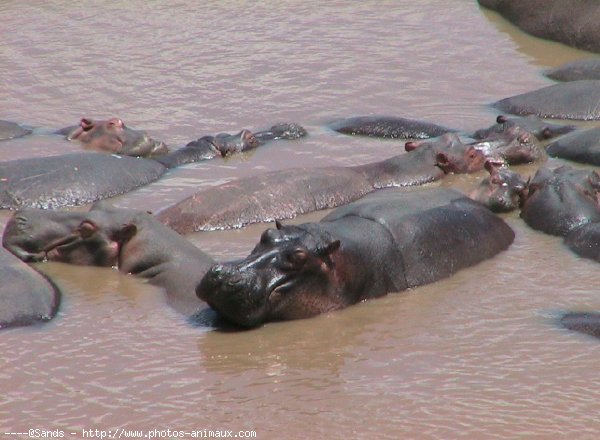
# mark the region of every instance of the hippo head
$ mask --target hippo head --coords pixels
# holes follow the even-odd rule
[[[495,133],[497,134],[505,132],[508,128],[519,127],[531,133],[539,140],[546,140],[573,131],[576,127],[572,125],[561,125],[550,123],[534,115],[529,115],[525,117],[510,117],[503,115],[499,115],[496,119],[496,123],[489,128],[478,130],[473,134],[473,139],[486,139]]]
[[[133,156],[148,157],[165,154],[169,151],[164,143],[150,138],[145,132],[136,130],[126,127],[122,120],[118,118],[114,118],[103,121],[96,121],[86,118],[82,118],[79,126],[67,134],[67,140],[77,140],[83,143],[87,148],[106,151],[117,154]]]
[[[83,265],[88,265],[109,267],[117,265],[120,251],[121,244],[127,240],[136,233],[135,225],[125,223],[114,218],[111,212],[100,209],[92,210],[88,213],[73,211],[57,211],[33,209],[28,209],[16,212],[6,226],[3,236],[3,246],[22,260],[30,262],[43,261],[52,261]],[[115,225],[110,227],[106,225]]]
[[[433,140],[415,141],[409,141],[405,143],[405,151],[410,152],[418,149],[421,150],[429,149],[434,154],[435,158],[436,166],[443,170],[445,174],[454,173],[472,173],[482,170],[486,161],[485,155],[478,149],[470,145],[464,144],[455,133],[448,133]]]
[[[232,135],[225,133],[220,133],[213,137],[207,137],[216,149],[220,152],[223,157],[236,153],[256,148],[260,144],[252,132],[246,129],[242,129],[239,133]]]
[[[501,158],[511,165],[535,162],[546,158],[546,154],[540,145],[535,135],[519,126],[515,125],[508,127],[501,132],[491,132],[489,136],[482,140],[472,144],[476,148],[482,151],[486,157],[493,158]]]
[[[504,167],[503,162],[487,161],[484,168],[491,174],[482,181],[479,187],[470,193],[470,198],[480,202],[494,212],[508,212],[520,207],[527,196],[528,181],[522,178],[519,174]]]
[[[243,327],[253,327],[267,321],[306,318],[343,307],[339,293],[340,289],[333,263],[341,243],[324,232],[296,226],[282,226],[277,222],[277,229],[267,229],[262,235],[260,241],[247,258],[237,261],[214,265],[203,278],[196,290],[197,295],[225,318],[234,323]]]

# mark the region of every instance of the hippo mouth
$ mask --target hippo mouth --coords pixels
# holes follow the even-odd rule
[[[45,246],[39,254],[36,255],[39,259],[35,261],[61,261],[63,257],[62,256],[62,249],[72,246],[82,241],[79,234],[74,233],[61,238],[54,241]]]

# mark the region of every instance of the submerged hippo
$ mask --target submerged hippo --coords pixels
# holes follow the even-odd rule
[[[509,117],[505,115],[499,115],[496,119],[496,123],[488,128],[478,130],[471,135],[475,139],[482,140],[487,138],[494,134],[500,134],[505,132],[513,127],[518,127],[534,135],[539,140],[546,140],[573,131],[576,127],[572,125],[561,125],[548,122],[534,115],[530,115],[523,117]]]
[[[600,10],[597,3],[591,0],[478,0],[480,5],[495,10],[524,31],[535,36],[560,42],[581,49],[600,53],[600,28],[596,25],[600,20]]]
[[[336,120],[327,125],[332,129],[340,133],[350,135],[359,135],[394,139],[398,138],[403,139],[423,139],[440,136],[446,133],[456,131],[451,129],[431,123],[398,117],[378,116],[362,116]]]
[[[29,325],[48,321],[54,317],[60,304],[61,294],[56,285],[43,275],[22,262],[4,249],[0,247],[0,328]]]
[[[149,137],[145,132],[136,130],[126,127],[122,120],[118,118],[112,118],[108,120],[102,120],[98,121],[87,118],[82,118],[78,126],[64,128],[56,132],[65,136],[67,140],[81,142],[86,149],[105,151],[121,155],[144,157],[151,157],[165,154],[169,151],[167,147],[163,142],[157,141]]]
[[[548,155],[581,163],[600,166],[600,127],[578,131],[564,136],[549,144],[546,150]]]
[[[552,235],[565,236],[575,229],[583,225],[600,221],[600,209],[598,203],[598,197],[600,189],[600,177],[595,171],[583,170],[578,170],[568,166],[563,166],[556,169],[540,168],[529,184],[528,195],[521,208],[521,216],[530,227]]]
[[[26,209],[15,213],[6,226],[3,236],[3,246],[24,261],[55,261],[73,264],[107,267],[116,266],[119,271],[148,279],[150,283],[165,288],[167,295],[167,302],[178,311],[187,315],[193,314],[202,304],[195,294],[195,289],[204,274],[214,262],[210,257],[178,234],[160,223],[147,213],[133,210],[115,208],[103,201],[93,205],[89,212]]]
[[[478,187],[469,194],[469,197],[483,204],[493,212],[509,212],[519,208],[528,195],[528,181],[524,179],[521,175],[499,164],[492,161],[486,161],[485,168],[491,174],[483,180]]]
[[[197,288],[197,294],[221,315],[239,326],[252,327],[268,321],[306,318],[346,307],[364,300],[433,282],[493,256],[508,247],[513,241],[514,233],[503,221],[481,205],[452,190],[440,188],[414,191],[390,190],[380,191],[332,212],[318,223],[307,223],[296,226],[277,225],[277,229],[267,229],[247,259],[214,265]]]
[[[75,153],[44,158],[34,158],[0,162],[0,209],[17,209],[27,207],[42,208],[46,209],[81,205],[122,194],[157,180],[168,170],[180,165],[214,158],[219,155],[224,156],[234,152],[243,151],[273,139],[295,139],[306,134],[303,128],[295,124],[279,124],[266,131],[254,135],[246,129],[235,135],[206,136],[189,143],[185,147],[151,159],[91,153]]]
[[[600,58],[594,58],[592,59],[587,59],[579,60],[567,63],[552,69],[549,69],[544,72],[545,76],[546,76],[557,81],[572,81],[592,79],[595,80],[600,80]]]
[[[494,106],[503,111],[510,113],[522,115],[532,114],[547,118],[582,120],[595,120],[600,119],[600,84],[600,80],[582,80],[548,86],[534,91],[510,97],[496,102]]]
[[[588,312],[567,312],[560,319],[560,324],[567,329],[590,335],[600,339],[600,313]]]
[[[181,233],[205,230],[236,228],[252,223],[272,221],[276,219],[291,218],[299,214],[339,206],[355,200],[376,189],[394,186],[412,186],[425,184],[442,178],[449,173],[469,173],[483,169],[485,158],[483,154],[471,146],[465,146],[455,134],[447,134],[422,146],[416,150],[381,161],[359,166],[347,167],[300,168],[276,171],[233,181],[219,186],[206,189],[158,213],[157,219]]]
[[[0,141],[7,140],[24,136],[32,133],[32,130],[28,129],[17,124],[13,122],[8,121],[0,120]]]

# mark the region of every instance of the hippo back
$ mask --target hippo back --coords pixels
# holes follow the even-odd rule
[[[22,159],[0,163],[0,209],[36,208],[51,209],[67,206],[76,206],[119,195],[157,180],[166,170],[163,165],[153,160],[111,155],[88,153],[73,153],[54,157]]]
[[[413,287],[432,282],[448,276],[463,268],[473,265],[495,255],[509,246],[514,238],[514,233],[506,223],[479,203],[471,200],[460,193],[453,190],[440,188],[413,191],[391,190],[380,191],[369,195],[356,202],[338,209],[324,218],[321,222],[330,222],[349,216],[355,216],[374,221],[380,224],[389,232],[394,243],[401,253],[405,268],[406,286]]]

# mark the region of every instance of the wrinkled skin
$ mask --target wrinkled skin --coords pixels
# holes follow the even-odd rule
[[[600,99],[600,80],[580,80],[548,86],[534,91],[510,97],[496,102],[494,106],[502,111],[514,114],[523,115],[533,114],[545,118],[583,120],[600,120],[600,107],[598,103]]]
[[[307,223],[296,226],[283,226],[277,222],[277,229],[266,229],[259,242],[247,258],[213,266],[197,288],[197,295],[228,320],[242,327],[253,327],[269,321],[305,318],[343,308],[361,301],[433,282],[493,256],[508,247],[513,240],[515,234],[503,221],[481,205],[452,190],[437,189],[406,192],[397,190],[386,190],[371,194],[358,201],[335,210],[318,223]]]
[[[94,120],[87,118],[82,118],[79,125],[75,127],[68,127],[58,131],[59,134],[64,134],[68,140],[81,142],[86,149],[105,151],[116,154],[140,157],[151,157],[161,155],[168,153],[168,148],[163,142],[157,141],[149,137],[145,132],[132,129],[126,126],[122,120],[118,118],[112,118],[108,120]]]
[[[527,196],[528,190],[528,182],[519,174],[509,169],[490,161],[486,162],[486,170],[491,174],[480,183],[479,187],[471,192],[469,197],[483,204],[494,213],[509,212],[519,208]]]
[[[552,69],[548,69],[543,73],[549,78],[558,81],[566,81],[588,80],[588,79],[595,80],[600,80],[600,59],[596,58],[588,59],[579,60],[567,63]]]
[[[60,304],[61,294],[57,287],[47,278],[15,257],[4,249],[0,248],[0,298],[0,329],[5,328],[43,323],[53,318],[57,312]]]
[[[169,304],[182,313],[190,315],[203,305],[195,295],[195,288],[212,263],[212,259],[178,234],[158,222],[149,214],[138,211],[115,208],[103,202],[94,205],[89,212],[67,212],[30,209],[15,213],[7,225],[3,237],[3,245],[24,261],[54,261],[72,264],[106,267],[118,267],[119,271],[148,279],[150,283],[165,288]]]
[[[431,123],[397,117],[375,116],[364,116],[338,120],[327,124],[332,129],[340,133],[350,135],[358,135],[384,138],[401,139],[423,139],[440,136],[446,133],[456,131],[451,129]]]
[[[0,209],[11,209],[32,208],[53,209],[68,206],[79,206],[122,194],[157,180],[168,170],[184,164],[206,160],[244,150],[274,139],[294,139],[300,134],[307,134],[302,128],[294,124],[279,124],[264,132],[259,132],[255,135],[244,129],[239,134],[231,136],[223,134],[216,137],[206,136],[190,143],[184,147],[163,155],[148,159],[103,154],[75,153],[45,158],[34,158],[0,162]]]
[[[495,10],[524,31],[538,37],[560,42],[577,48],[594,52],[600,52],[600,28],[596,25],[600,20],[600,9],[595,1],[584,0],[478,0],[480,5]]]
[[[547,146],[547,151],[548,155],[581,163],[600,166],[600,127],[590,129],[577,131],[561,137]]]
[[[376,189],[397,186],[415,186],[439,180],[449,173],[471,173],[483,169],[485,158],[482,153],[472,147],[464,145],[455,134],[449,134],[423,144],[417,150],[381,161],[359,166],[345,167],[303,168],[276,171],[234,181],[204,190],[158,213],[157,218],[163,223],[182,233],[204,230],[238,228],[251,223],[266,222],[284,218],[292,218],[299,214],[335,207],[351,202]]]
[[[23,127],[13,122],[8,121],[0,120],[0,141],[12,139],[24,136],[32,133],[32,130]]]
[[[600,211],[598,203],[598,194],[600,190],[600,177],[595,171],[579,170],[567,166],[563,166],[553,170],[542,168],[538,171],[529,184],[528,195],[521,209],[521,216],[530,227],[552,235],[565,236],[573,230],[586,224],[600,222]]]
[[[539,140],[546,140],[573,131],[576,127],[572,125],[562,125],[550,123],[534,115],[529,115],[525,117],[510,117],[503,115],[499,115],[496,120],[496,123],[488,128],[478,130],[471,136],[475,139],[482,140],[487,138],[494,133],[505,133],[510,127],[518,127],[523,130],[532,134]]]
[[[581,333],[600,338],[600,313],[588,312],[567,312],[560,319],[560,323],[564,328]]]

